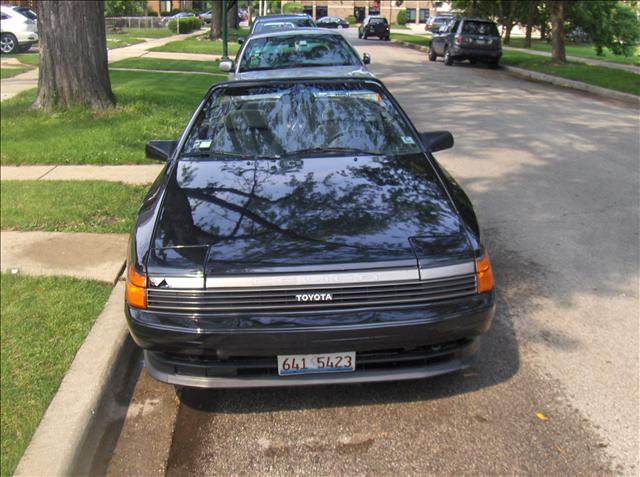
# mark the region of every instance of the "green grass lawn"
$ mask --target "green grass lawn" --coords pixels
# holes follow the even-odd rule
[[[122,33],[112,34],[107,35],[107,48],[111,50],[111,49],[115,49],[128,46],[135,44],[141,43],[145,41],[144,39],[138,38]]]
[[[109,67],[122,68],[129,68],[146,70],[161,70],[216,73],[226,77],[227,73],[221,71],[218,66],[218,62],[210,61],[178,60],[152,58],[146,57],[138,57],[134,58],[130,58],[111,63]]]
[[[640,75],[630,72],[599,66],[594,66],[581,63],[569,63],[565,65],[555,65],[551,63],[550,59],[525,53],[503,50],[502,64],[518,67],[582,82],[622,92],[640,95]]]
[[[391,39],[393,40],[402,41],[419,45],[424,46],[429,46],[431,41],[431,37],[428,37],[424,35],[416,35],[400,33],[395,33],[391,32]]]
[[[122,184],[117,182],[95,181],[3,181],[0,190],[0,226],[2,230],[112,233],[128,233],[131,229],[137,211],[149,187]]]
[[[0,79],[4,79],[11,78],[18,75],[23,73],[32,69],[28,67],[2,67],[0,70]]]
[[[79,109],[65,112],[50,114],[32,110],[31,105],[35,98],[35,90],[24,92],[13,98],[2,102],[2,112],[0,118],[1,165],[39,164],[118,164],[149,163],[144,154],[144,147],[147,141],[154,139],[175,139],[180,135],[195,107],[211,84],[225,78],[201,75],[111,71],[112,85],[118,104],[112,111],[97,113]]]
[[[124,28],[122,32],[117,34],[124,34],[131,37],[138,38],[164,38],[172,35],[173,33],[167,28]],[[110,35],[117,35],[114,33],[110,33]]]
[[[165,45],[153,48],[149,51],[177,52],[188,53],[210,54],[222,55],[222,40],[211,41],[204,34],[202,36],[190,37],[183,40],[179,40],[168,43]],[[240,45],[236,42],[238,37],[248,35],[248,29],[243,28],[236,30],[230,30],[228,47],[229,51],[229,55],[235,55],[239,49]]]
[[[400,25],[396,23],[393,23],[389,26],[393,29],[397,29],[410,30],[410,29],[411,28],[406,25]]]
[[[62,277],[30,277],[1,274],[1,311],[0,316],[1,330],[1,403],[0,407],[2,435],[1,446],[0,473],[3,477],[12,474],[78,349],[107,300],[111,290],[111,285],[93,281]]]
[[[605,48],[604,52],[605,56],[597,56],[595,48],[592,44],[577,44],[567,43],[565,47],[567,55],[587,58],[618,63],[640,65],[640,47],[636,47],[634,55],[629,57],[614,55],[612,52]],[[551,52],[551,44],[540,40],[532,40],[532,50]],[[524,38],[512,38],[510,46],[520,48],[524,47]]]

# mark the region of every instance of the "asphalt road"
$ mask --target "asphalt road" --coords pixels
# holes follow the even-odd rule
[[[428,63],[423,53],[376,41],[358,41],[353,30],[345,33],[360,51],[372,53],[372,70],[381,77],[420,130],[450,130],[456,138],[456,148],[436,156],[462,184],[474,201],[491,254],[497,279],[498,308],[494,326],[486,336],[477,364],[470,371],[423,381],[298,389],[186,391],[179,402],[166,386],[155,383],[143,372],[109,472],[112,476],[142,469],[170,475],[481,475],[512,474],[561,475],[638,474],[638,391],[639,157],[639,109],[513,78],[505,72],[468,65],[445,67],[442,62]],[[167,444],[154,457],[141,435]]]

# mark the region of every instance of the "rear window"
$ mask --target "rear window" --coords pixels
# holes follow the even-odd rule
[[[239,67],[239,72],[297,67],[318,66],[333,66],[360,65],[360,61],[358,56],[341,35],[301,35],[292,33],[291,35],[275,36],[251,40],[247,45],[242,55]]]
[[[294,18],[282,20],[274,21],[266,21],[257,23],[255,27],[254,33],[261,33],[269,31],[286,29],[297,28],[313,27],[315,26],[312,20],[308,18]]]
[[[495,23],[491,22],[465,21],[462,28],[462,34],[483,35],[499,36],[499,34]]]
[[[377,24],[387,24],[387,22],[386,18],[372,18],[369,23],[374,25]]]

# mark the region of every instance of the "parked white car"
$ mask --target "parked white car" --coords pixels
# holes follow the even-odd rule
[[[24,15],[19,9],[21,7],[4,6],[0,6],[0,51],[4,54],[9,54],[23,52],[27,51],[32,45],[38,41],[37,26],[37,21]]]

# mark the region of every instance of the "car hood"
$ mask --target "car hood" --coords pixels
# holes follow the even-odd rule
[[[461,219],[448,200],[424,154],[398,156],[355,157],[332,157],[271,160],[179,161],[169,178],[147,261],[147,270],[150,275],[218,275],[299,270],[330,270],[379,267],[405,265],[429,267],[472,257],[473,253],[462,227]]]
[[[373,78],[375,77],[365,66],[349,65],[347,66],[317,67],[283,68],[279,69],[233,73],[229,75],[229,80],[243,80],[293,78],[306,78],[310,77],[315,78],[347,77],[364,78]]]

